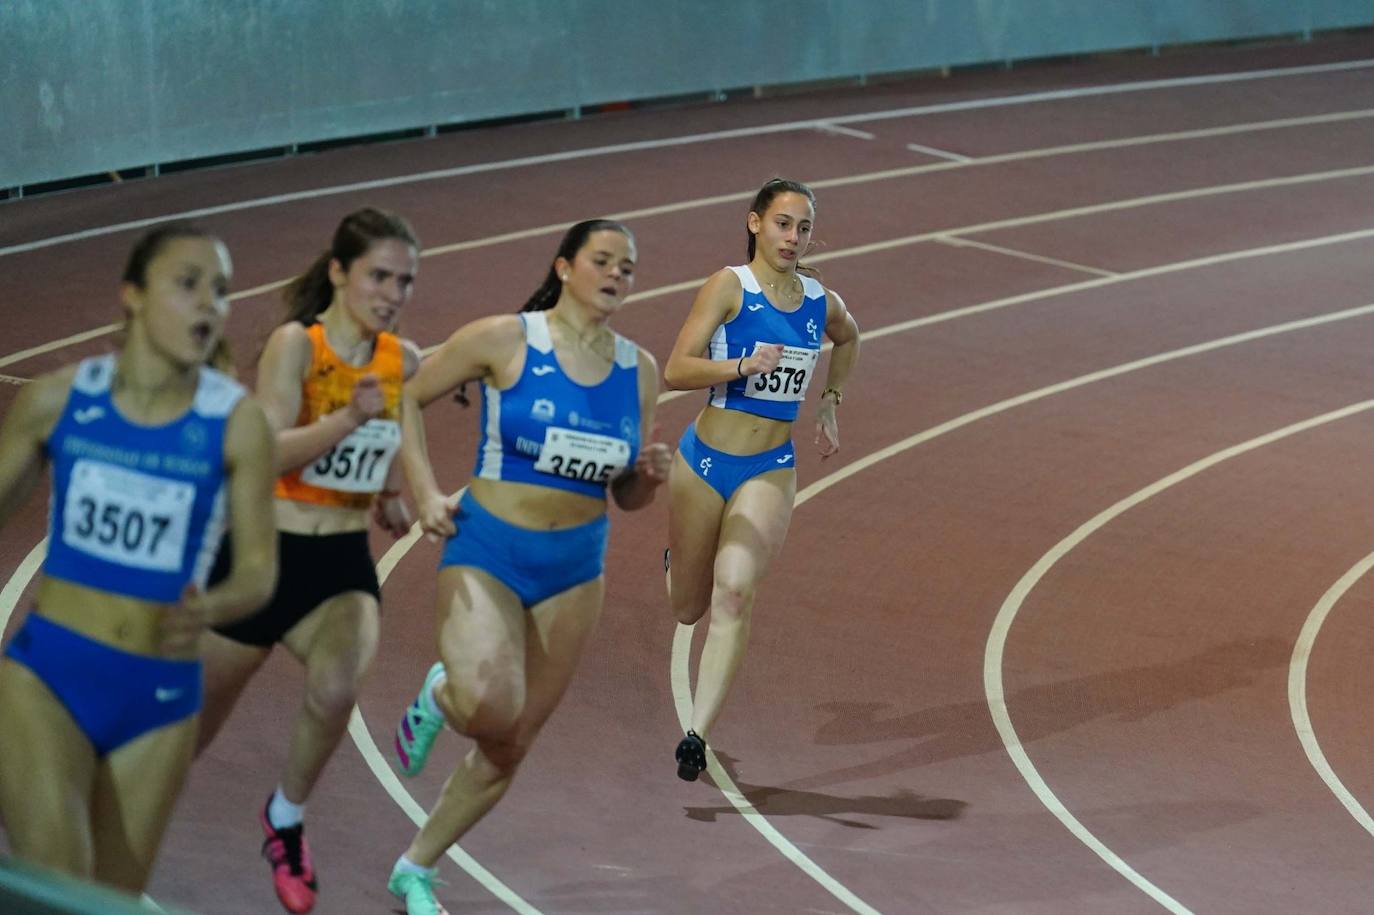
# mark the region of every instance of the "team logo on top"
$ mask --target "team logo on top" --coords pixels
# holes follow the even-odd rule
[[[534,401],[531,408],[531,417],[544,422],[552,422],[555,416],[556,408],[553,401],[545,398],[539,398]]]
[[[627,441],[633,440],[636,434],[636,425],[630,416],[623,416],[620,422],[620,427],[621,437]]]
[[[205,450],[208,440],[208,434],[204,424],[197,421],[191,421],[184,426],[181,433],[181,441],[184,451],[197,452]]]
[[[808,319],[806,323],[806,330],[814,343],[817,339],[817,326],[814,319]]]
[[[577,411],[570,411],[568,417],[568,421],[571,426],[575,428],[579,425],[579,415]]]

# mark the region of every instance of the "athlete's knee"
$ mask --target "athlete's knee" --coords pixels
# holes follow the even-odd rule
[[[476,688],[447,679],[441,689],[443,693],[442,706],[453,730],[477,740],[498,739],[514,731],[523,712],[525,696],[523,686],[505,678],[499,678],[492,682],[482,684]]]
[[[717,582],[711,598],[712,621],[725,622],[736,622],[746,620],[752,608],[755,592],[753,586],[733,585]]]
[[[308,679],[305,697],[306,705],[315,716],[325,720],[347,719],[359,696],[363,673],[350,665],[334,665],[326,669],[312,672]]]
[[[477,748],[481,756],[490,767],[496,778],[504,778],[512,776],[529,751],[529,743],[517,736],[513,727],[511,732],[500,737],[479,739]]]

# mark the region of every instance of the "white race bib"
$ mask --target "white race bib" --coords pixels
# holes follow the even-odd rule
[[[193,483],[152,476],[141,472],[84,458],[75,462],[66,492],[62,538],[65,545],[104,560],[139,569],[169,572],[180,570],[196,491]]]
[[[778,366],[771,372],[748,376],[744,394],[748,397],[761,400],[787,402],[803,400],[809,383],[819,357],[819,350],[785,346]]]
[[[563,428],[548,427],[535,470],[565,478],[605,484],[628,465],[631,446],[625,440],[608,436]]]
[[[301,481],[321,488],[353,493],[375,493],[383,490],[391,463],[401,444],[401,431],[398,421],[373,419],[360,426],[301,472]]]

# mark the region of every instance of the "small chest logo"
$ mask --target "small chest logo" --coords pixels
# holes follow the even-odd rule
[[[73,418],[79,425],[85,425],[97,420],[105,415],[105,411],[102,406],[95,405],[77,410],[73,413]]]
[[[764,307],[764,304],[757,303],[747,306],[750,312],[756,312]]]
[[[545,398],[539,398],[534,401],[532,405],[530,414],[534,419],[545,422],[552,422],[556,413],[556,408],[553,401]]]
[[[808,319],[806,323],[806,330],[814,343],[817,339],[817,326],[814,319]]]
[[[539,365],[533,367],[531,370],[532,374],[538,377],[542,377],[557,370],[553,365]]]
[[[187,451],[194,452],[203,451],[206,447],[208,439],[208,433],[204,425],[199,422],[193,421],[187,423],[183,428],[181,434],[182,447]]]

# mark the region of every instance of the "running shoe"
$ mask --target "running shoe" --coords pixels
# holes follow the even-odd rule
[[[692,730],[688,730],[676,748],[675,757],[678,764],[678,777],[686,781],[695,781],[707,765],[705,755],[706,745],[703,739]]]
[[[403,871],[398,867],[393,869],[387,887],[388,891],[405,903],[406,915],[450,915],[447,911],[437,900],[434,893],[434,883],[439,882],[432,874]]]
[[[274,887],[279,900],[286,910],[293,913],[309,913],[314,907],[318,889],[308,844],[303,835],[303,823],[292,827],[277,828],[272,825],[265,806],[261,815],[261,823],[266,836],[261,853],[272,867]]]
[[[415,700],[407,709],[397,728],[395,742],[395,748],[401,771],[408,776],[418,775],[424,767],[435,740],[445,723],[442,714],[429,713],[422,698],[437,679],[443,676],[445,670],[442,660],[431,667]]]

